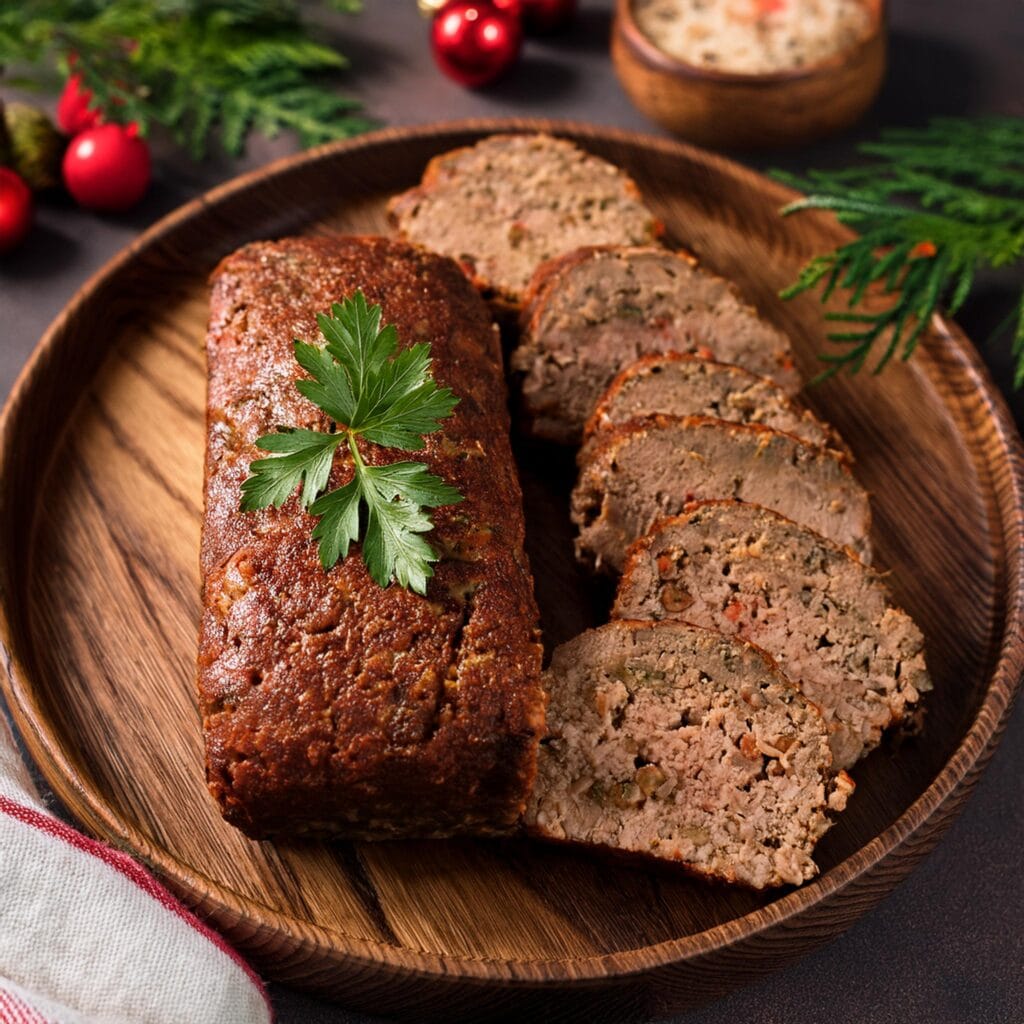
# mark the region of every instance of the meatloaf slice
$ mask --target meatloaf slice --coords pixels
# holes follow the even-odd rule
[[[556,650],[544,681],[549,692],[548,735],[540,745],[537,783],[524,820],[529,831],[542,838],[585,844],[681,864],[692,872],[758,888],[804,882],[818,872],[811,853],[830,823],[826,810],[841,810],[853,785],[845,774],[833,779],[825,724],[820,715],[757,647],[719,633],[680,623],[615,621],[587,632]]]
[[[204,592],[197,685],[206,743],[208,784],[226,819],[253,837],[313,835],[368,837],[497,832],[515,827],[532,787],[544,713],[536,607],[523,542],[522,501],[511,450],[499,338],[485,305],[454,262],[391,240],[376,238],[304,238],[250,244],[226,258],[214,273],[207,347],[209,376],[205,506],[201,553]],[[430,544],[442,555],[425,595],[373,582],[357,549],[327,572],[322,568],[311,532],[315,521],[293,495],[280,509],[240,512],[241,486],[254,459],[265,457],[254,442],[280,424],[323,430],[331,426],[320,410],[297,391],[293,339],[318,340],[316,315],[358,290],[383,308],[383,322],[396,325],[400,345],[429,342],[435,378],[461,397],[454,413],[415,456],[460,491],[466,500],[434,511]],[[393,462],[402,455],[367,444],[361,454],[371,465]],[[351,463],[338,458],[330,486],[347,483]]]
[[[779,511],[851,548],[866,560],[869,554],[870,509],[867,492],[858,484],[842,456],[764,426],[734,423],[705,417],[676,417],[655,415],[600,431],[581,459],[580,474],[571,498],[571,517],[578,527],[577,555],[597,568],[621,571],[628,545],[649,531],[657,520],[682,512],[689,501],[728,498],[760,504]]]
[[[625,619],[681,619],[753,641],[769,653],[829,722],[834,764],[845,769],[879,743],[883,730],[911,714],[922,692],[931,689],[921,632],[907,614],[895,606],[881,575],[814,531],[760,506],[729,501],[697,504],[681,516],[662,521],[630,550],[612,614]]]
[[[644,357],[622,371],[602,397],[584,432],[585,443],[600,429],[624,423],[632,419],[659,413],[679,416],[700,415],[741,423],[756,423],[791,434],[813,445],[835,449],[852,458],[846,445],[831,426],[816,417],[813,412],[797,403],[772,381],[734,365],[719,363],[689,354],[672,352]]]
[[[644,244],[655,240],[662,229],[643,203],[636,185],[622,170],[567,141],[542,134],[489,136],[475,145],[442,154],[428,164],[420,185],[392,199],[388,211],[402,238],[456,259],[484,295],[501,307],[518,309],[529,281],[537,265],[565,251],[587,244]]]
[[[587,247],[567,254],[537,269],[521,318],[522,340],[512,357],[512,368],[522,373],[522,407],[532,434],[561,443],[578,443],[585,423],[616,375],[643,355],[677,351],[699,354],[742,367],[776,382],[786,393],[795,393],[801,386],[788,339],[743,300],[733,284],[700,268],[691,256],[653,247]]]

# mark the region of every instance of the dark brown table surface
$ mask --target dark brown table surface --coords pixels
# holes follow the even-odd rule
[[[789,969],[678,1019],[696,1024],[786,1022],[842,1024],[930,1024],[1022,1022],[1024,1011],[1024,708],[1017,706],[1000,747],[961,818],[909,880],[840,939]],[[486,91],[468,92],[443,78],[433,65],[415,0],[365,0],[366,10],[358,18],[329,17],[340,48],[354,60],[347,87],[376,119],[391,125],[489,115],[566,117],[659,132],[631,107],[614,78],[607,55],[611,0],[582,0],[579,19],[571,34],[547,42],[531,41],[521,65],[510,77]],[[934,114],[1024,113],[1024,0],[891,0],[891,69],[881,98],[855,133],[798,152],[745,158],[752,166],[800,168],[847,161],[856,141],[883,125],[917,123]],[[291,139],[253,140],[245,160],[190,164],[179,155],[158,150],[157,179],[145,203],[125,217],[99,217],[62,204],[45,205],[31,238],[15,257],[0,264],[0,393],[6,394],[42,332],[80,285],[145,226],[205,188],[295,148]],[[981,349],[997,381],[1010,398],[1019,426],[1024,422],[1024,397],[1011,395],[1008,345],[989,338],[1022,283],[1020,274],[987,278],[958,319]],[[282,986],[270,986],[280,1024],[360,1024],[371,1019]]]

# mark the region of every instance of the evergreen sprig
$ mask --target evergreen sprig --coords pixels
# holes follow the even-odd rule
[[[272,136],[283,129],[293,129],[305,146],[355,134],[372,125],[356,113],[359,103],[327,89],[325,80],[347,67],[347,60],[333,48],[314,39],[294,0],[14,0],[0,0],[0,68],[13,65],[21,80],[44,77],[47,63],[64,73],[78,72],[107,120],[138,123],[142,133],[160,124],[197,159],[203,156],[215,132],[227,153],[240,154],[250,129]],[[353,0],[333,0],[334,9],[354,10]]]
[[[775,171],[778,178],[809,194],[782,209],[785,216],[804,210],[829,210],[860,233],[856,239],[806,263],[795,283],[780,294],[787,299],[823,284],[822,302],[839,289],[847,290],[849,311],[828,311],[827,319],[847,326],[827,336],[844,349],[819,356],[828,365],[818,380],[844,369],[858,373],[881,344],[872,372],[879,373],[895,355],[909,359],[939,305],[944,301],[950,314],[956,314],[970,294],[978,269],[1007,267],[1024,259],[1024,118],[996,117],[981,119],[934,119],[927,128],[888,130],[879,141],[860,145],[860,151],[877,159],[864,165],[840,170],[810,171],[805,178]],[[1024,386],[1024,291],[1010,318],[1016,321],[1012,349],[1016,362],[1015,387]],[[857,309],[870,290],[894,296],[893,304],[875,313]]]

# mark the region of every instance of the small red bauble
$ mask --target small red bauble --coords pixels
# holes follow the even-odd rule
[[[88,107],[93,97],[92,92],[82,86],[81,76],[73,73],[67,80],[57,105],[57,121],[60,128],[66,135],[73,136],[100,125],[102,119],[100,110]]]
[[[522,45],[522,27],[516,13],[500,6],[492,0],[451,0],[436,15],[432,24],[431,37],[436,62],[449,77],[466,86],[478,87],[496,80],[516,62]]]
[[[98,210],[115,211],[128,209],[141,199],[148,187],[150,179],[150,156],[147,144],[138,137],[136,125],[103,124],[81,133],[72,140],[64,156],[63,175],[65,186],[77,202],[84,207]]]
[[[33,203],[31,189],[17,173],[7,168],[0,167],[0,253],[5,253],[15,248],[22,240],[28,232],[32,222]]]

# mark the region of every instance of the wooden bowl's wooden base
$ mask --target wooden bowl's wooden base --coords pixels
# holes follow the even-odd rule
[[[416,181],[428,157],[502,126],[488,124],[391,131],[298,157],[218,190],[159,224],[83,289],[50,331],[8,405],[2,425],[0,539],[5,691],[30,750],[59,796],[90,830],[140,856],[268,974],[376,1011],[405,1011],[418,1018],[536,1006],[597,1020],[678,1009],[762,973],[834,935],[884,895],[939,838],[989,755],[1020,673],[1020,464],[1013,428],[969,346],[954,328],[936,330],[911,365],[896,365],[883,376],[835,381],[811,393],[811,401],[852,443],[861,478],[874,494],[876,550],[900,600],[923,627],[936,684],[923,734],[880,749],[856,769],[857,795],[820,848],[821,877],[800,890],[758,894],[692,881],[669,871],[645,871],[527,842],[252,843],[222,822],[203,785],[201,738],[192,679],[199,605],[197,562],[204,432],[206,277],[218,258],[247,239],[297,232],[384,231],[383,200]],[[776,213],[789,194],[751,173],[693,150],[611,131],[561,125],[566,133],[630,170],[671,234],[743,288],[794,340],[803,370],[813,372],[823,333],[821,310],[812,296],[783,305],[775,297],[805,259],[841,237],[828,218],[811,215],[785,222]],[[518,439],[531,551],[547,644],[556,644],[606,616],[610,593],[574,565],[566,502],[575,472],[570,453]]]

